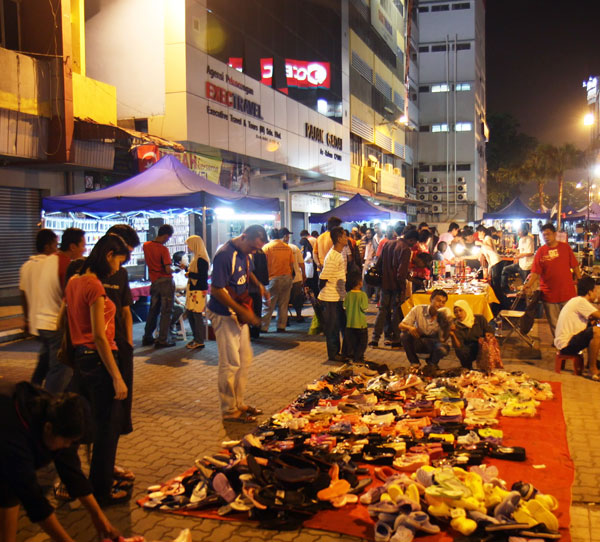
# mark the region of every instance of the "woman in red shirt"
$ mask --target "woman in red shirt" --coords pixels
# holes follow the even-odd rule
[[[129,256],[129,249],[118,235],[108,234],[100,239],[83,265],[79,275],[73,276],[68,283],[65,292],[69,330],[75,353],[75,377],[79,393],[89,401],[95,426],[93,441],[93,451],[89,475],[95,497],[102,506],[129,498],[129,493],[118,487],[113,487],[113,473],[119,434],[119,425],[121,402],[129,392],[115,361],[117,348],[115,341],[115,305],[106,295],[102,281],[116,272]]]

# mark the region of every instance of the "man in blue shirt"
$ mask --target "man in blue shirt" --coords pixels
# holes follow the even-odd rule
[[[263,285],[255,276],[253,272],[252,254],[263,247],[267,240],[266,230],[261,225],[251,225],[241,235],[225,243],[214,256],[211,279],[210,298],[207,309],[207,314],[210,319],[215,333],[219,357],[218,386],[223,420],[247,423],[256,421],[256,416],[262,413],[260,409],[244,404],[244,396],[249,368],[253,356],[250,340],[249,325],[260,326],[260,320],[253,311],[251,299],[248,290],[251,282],[258,288],[263,298],[268,300],[269,296]]]

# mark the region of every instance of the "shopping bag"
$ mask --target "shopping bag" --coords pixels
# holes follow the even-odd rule
[[[479,338],[479,347],[477,359],[477,367],[482,371],[488,373],[494,370],[503,368],[500,352],[500,348],[497,340],[494,336],[488,335],[488,336]]]
[[[323,332],[321,325],[321,321],[319,316],[316,311],[312,319],[310,327],[308,333],[308,335],[318,335]]]

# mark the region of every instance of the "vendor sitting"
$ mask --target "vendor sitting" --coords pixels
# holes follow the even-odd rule
[[[479,348],[479,339],[485,336],[490,338],[493,337],[493,330],[483,315],[479,314],[475,315],[467,301],[463,300],[457,300],[454,305],[454,310],[455,320],[450,327],[450,338],[462,367],[472,369],[473,362],[477,359]]]
[[[561,354],[576,355],[587,348],[588,354],[588,364],[593,380],[600,380],[597,364],[597,360],[600,349],[600,328],[597,324],[600,319],[600,311],[591,303],[597,303],[600,296],[600,285],[591,277],[587,276],[578,280],[577,289],[578,296],[571,299],[566,303],[560,312],[557,322],[555,332],[554,344]]]
[[[401,333],[400,338],[411,366],[415,367],[421,365],[417,353],[429,354],[426,363],[438,366],[439,361],[449,353],[449,348],[445,343],[447,342],[450,326],[449,310],[444,307],[449,297],[444,290],[437,289],[432,292],[429,305],[418,305],[412,308],[408,314],[399,325]]]

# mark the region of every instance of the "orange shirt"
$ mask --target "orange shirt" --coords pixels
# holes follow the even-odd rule
[[[271,241],[264,246],[262,250],[266,254],[269,274],[269,279],[279,276],[290,275],[291,277],[294,263],[293,250],[279,238]]]
[[[146,264],[148,267],[150,281],[153,282],[162,277],[172,277],[171,273],[165,272],[165,266],[171,265],[171,257],[169,252],[165,245],[155,241],[148,241],[144,243],[143,248]]]
[[[93,337],[91,321],[90,308],[100,297],[104,296],[104,315],[106,336],[112,350],[117,350],[115,339],[115,320],[116,306],[106,295],[105,289],[98,278],[89,274],[75,276],[68,282],[65,293],[69,328],[72,344],[76,346],[85,346],[93,350],[97,350]]]

